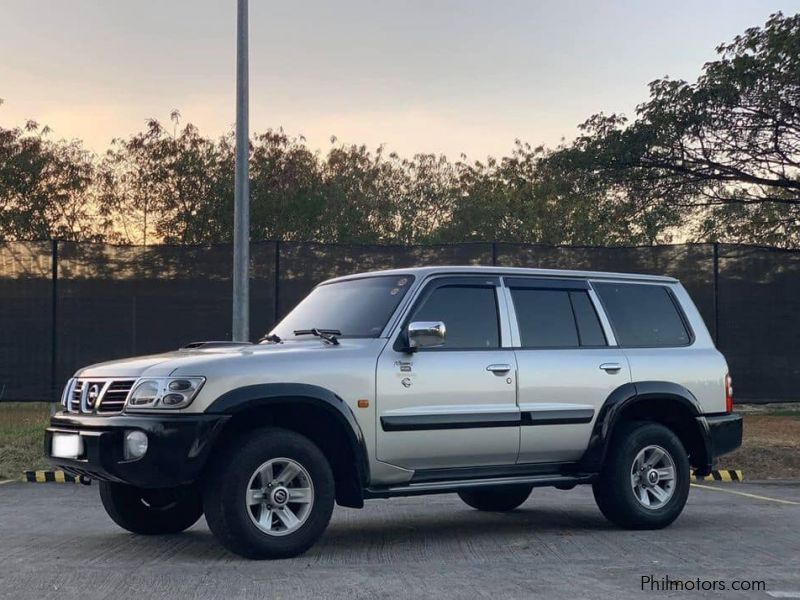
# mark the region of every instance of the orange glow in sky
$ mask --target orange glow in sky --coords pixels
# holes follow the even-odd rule
[[[385,144],[387,149],[407,156],[416,152],[442,152],[455,159],[462,152],[475,159],[508,153],[517,138],[535,144],[553,145],[574,136],[579,123],[596,111],[631,113],[647,96],[647,83],[665,75],[693,80],[705,61],[713,59],[715,47],[751,26],[760,25],[777,9],[791,14],[800,10],[800,2],[707,0],[660,3],[632,1],[481,0],[307,1],[280,2],[253,0],[251,4],[251,127],[254,132],[282,126],[290,134],[303,134],[312,148],[327,149],[331,135],[346,143]],[[138,132],[150,116],[166,121],[174,107],[206,135],[219,135],[231,129],[234,118],[235,1],[211,0],[112,2],[85,0],[24,2],[0,0],[0,56],[0,126],[11,127],[32,118],[52,128],[54,137],[82,138],[91,149],[103,152],[112,138]]]

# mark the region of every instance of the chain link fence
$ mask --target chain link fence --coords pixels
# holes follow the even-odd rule
[[[0,243],[0,401],[55,400],[66,379],[79,367],[95,362],[174,349],[194,340],[231,339],[230,312],[232,245],[204,247],[168,246],[133,247],[57,241]],[[557,247],[504,243],[476,243],[410,246],[356,245],[266,241],[251,244],[251,335],[257,339],[285,314],[317,283],[331,277],[361,271],[422,265],[491,265],[666,274],[679,278],[688,289],[731,368],[739,401],[788,401],[800,399],[800,252],[751,246],[716,244],[697,244],[639,247]]]

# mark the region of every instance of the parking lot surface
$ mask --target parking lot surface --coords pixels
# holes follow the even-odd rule
[[[604,520],[595,505],[589,487],[571,490],[537,489],[519,510],[503,514],[477,512],[452,495],[370,501],[364,510],[337,508],[330,526],[320,543],[299,559],[268,562],[247,561],[220,548],[202,520],[183,535],[152,537],[135,536],[116,527],[102,510],[96,486],[13,483],[0,486],[0,598],[216,599],[255,598],[475,598],[637,598],[658,597],[763,598],[800,596],[800,484],[715,484],[716,489],[693,487],[686,510],[676,523],[663,531],[619,531]],[[728,585],[727,591],[661,592],[642,588],[642,576],[687,580],[721,580]],[[733,581],[764,580],[767,590],[730,592]]]

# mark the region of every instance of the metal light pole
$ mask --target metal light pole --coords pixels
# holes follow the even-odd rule
[[[233,272],[232,337],[234,341],[249,341],[249,166],[249,108],[248,89],[249,85],[248,48],[248,0],[237,0],[237,77],[236,100],[236,149],[234,203],[234,247]]]

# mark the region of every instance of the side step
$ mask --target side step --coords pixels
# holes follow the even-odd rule
[[[592,474],[579,474],[577,475],[535,475],[508,477],[497,477],[482,479],[467,479],[446,481],[413,483],[383,488],[367,488],[364,493],[364,498],[384,498],[432,494],[451,493],[466,489],[517,484],[528,484],[536,487],[555,486],[568,488],[580,484],[591,483],[596,476]]]

